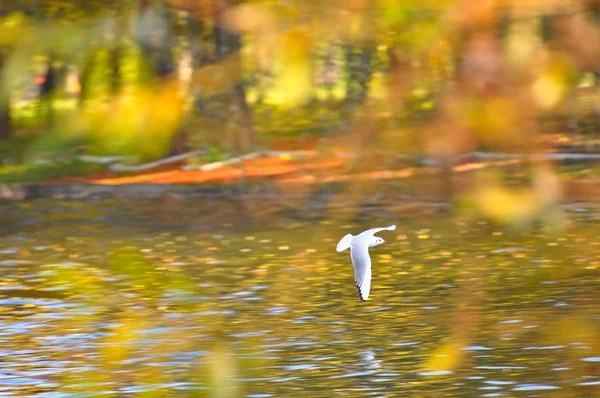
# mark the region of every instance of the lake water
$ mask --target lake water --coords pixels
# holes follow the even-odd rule
[[[535,226],[516,230],[434,211],[421,217],[387,211],[335,211],[232,201],[171,200],[142,203],[92,200],[85,202],[35,201],[0,205],[0,396],[79,397],[93,396],[212,397],[596,397],[600,392],[600,212],[597,207],[582,205],[563,209],[567,222],[562,230],[549,230]],[[397,230],[378,234],[389,242],[372,249],[373,283],[369,302],[359,301],[348,252],[336,253],[335,246],[344,234],[396,223]]]

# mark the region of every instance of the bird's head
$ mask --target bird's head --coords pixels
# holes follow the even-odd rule
[[[384,239],[381,239],[383,238],[372,236],[369,242],[369,247],[372,247],[385,243]]]

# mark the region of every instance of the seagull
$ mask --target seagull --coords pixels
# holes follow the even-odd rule
[[[339,242],[336,249],[339,253],[349,248],[351,252],[351,259],[353,264],[356,284],[361,301],[366,301],[369,295],[371,282],[371,260],[368,251],[369,247],[373,247],[381,244],[385,242],[382,238],[374,236],[374,234],[384,230],[395,231],[396,225],[382,228],[374,228],[365,231],[356,236],[349,234],[345,235]]]

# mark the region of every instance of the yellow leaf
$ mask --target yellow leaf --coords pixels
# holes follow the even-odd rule
[[[461,342],[455,339],[453,339],[439,346],[427,359],[424,364],[425,370],[429,372],[434,371],[450,371],[456,368],[460,363],[464,355],[464,351],[461,350],[462,346]]]
[[[304,28],[300,27],[291,30],[284,34],[280,41],[277,56],[279,73],[278,73],[272,95],[273,100],[277,103],[292,105],[301,102],[307,98],[310,92],[312,81],[311,65],[309,57],[310,39]]]
[[[276,21],[275,14],[269,5],[245,3],[235,7],[231,7],[225,14],[225,18],[224,18],[226,26],[236,30],[247,32],[257,33],[276,28]]]
[[[532,86],[533,95],[538,104],[543,108],[547,109],[556,106],[563,96],[566,88],[564,84],[548,73],[544,73],[535,80]]]
[[[495,186],[482,189],[475,194],[475,201],[482,213],[494,221],[504,223],[512,223],[516,224],[528,221],[537,214],[540,206],[538,201],[533,191],[529,189],[516,189],[510,190]]]
[[[226,91],[241,81],[242,77],[242,64],[240,52],[239,51],[230,55],[215,63],[203,66],[195,70],[193,76],[193,85],[199,88],[203,96],[209,96]]]

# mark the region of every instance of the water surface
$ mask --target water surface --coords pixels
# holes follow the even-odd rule
[[[279,397],[283,396],[422,397],[593,397],[600,392],[600,248],[598,210],[593,206],[565,210],[570,223],[560,232],[536,227],[514,230],[446,214],[417,218],[391,212],[329,212],[200,200],[137,203],[112,201],[64,202],[42,201],[3,205],[0,247],[0,395],[55,397],[109,396],[160,396]],[[379,234],[389,243],[372,249],[373,287],[368,302],[358,300],[348,253],[336,253],[335,246],[342,235],[396,222],[398,230]]]

